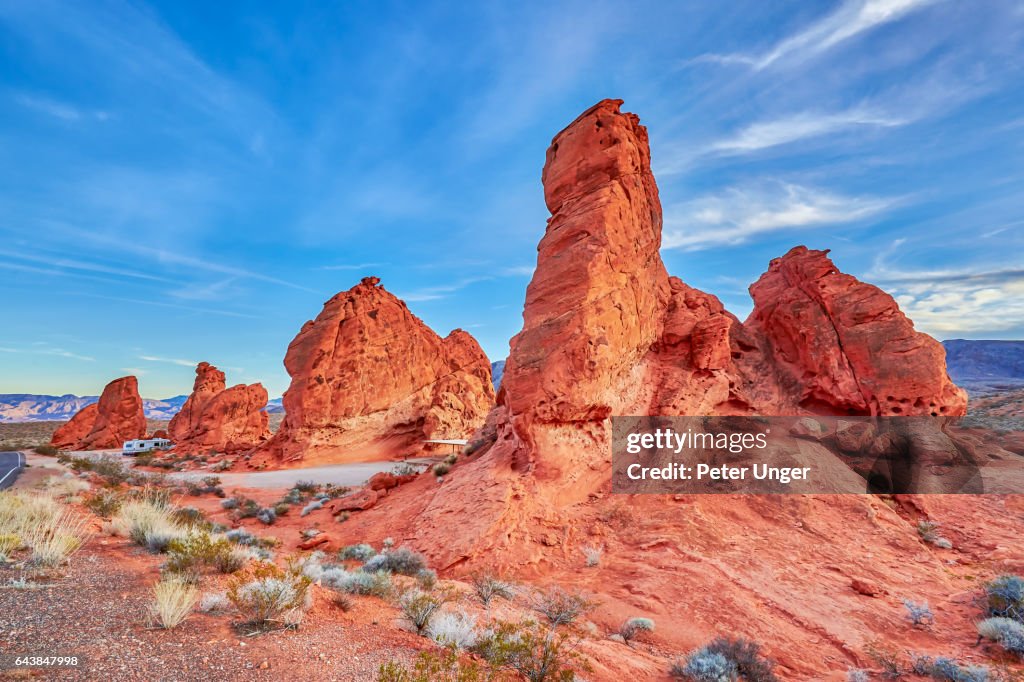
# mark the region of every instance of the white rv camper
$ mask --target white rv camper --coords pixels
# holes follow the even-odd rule
[[[139,439],[124,442],[122,452],[123,455],[133,455],[154,450],[166,450],[170,448],[172,444],[170,440],[162,438],[156,438],[152,439]]]

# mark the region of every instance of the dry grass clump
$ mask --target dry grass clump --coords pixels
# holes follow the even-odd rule
[[[27,546],[31,552],[30,561],[37,566],[52,567],[61,565],[85,543],[89,533],[85,519],[62,505],[49,494],[36,492],[32,493],[5,491],[0,493],[0,540],[6,553]]]
[[[125,534],[135,543],[157,553],[166,551],[173,541],[184,537],[187,532],[174,518],[174,506],[161,499],[144,498],[125,502],[117,515],[107,527],[110,533],[116,535]]]
[[[173,579],[159,581],[154,586],[154,600],[150,607],[150,617],[154,623],[165,629],[172,629],[184,622],[195,607],[198,601],[198,591],[193,585],[180,580]]]

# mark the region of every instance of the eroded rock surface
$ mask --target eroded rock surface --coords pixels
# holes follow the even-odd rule
[[[292,381],[282,400],[286,415],[278,433],[258,453],[277,461],[341,462],[389,457],[421,449],[424,439],[466,438],[481,425],[494,403],[489,361],[471,334],[457,329],[442,339],[407,308],[406,304],[380,286],[377,277],[367,277],[351,289],[328,300],[318,318],[306,323],[290,345],[284,363]]]

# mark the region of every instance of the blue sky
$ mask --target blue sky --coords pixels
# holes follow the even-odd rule
[[[195,361],[207,360],[227,370],[229,383],[261,381],[277,396],[288,384],[281,361],[290,339],[329,297],[373,273],[441,335],[458,326],[474,334],[492,359],[502,359],[520,326],[523,298],[547,216],[539,180],[546,147],[554,134],[595,101],[617,96],[648,125],[665,214],[664,257],[670,273],[717,295],[742,319],[751,309],[746,289],[775,257],[797,244],[829,249],[840,268],[891,290],[920,328],[942,338],[1024,338],[1024,6],[1009,0],[847,0],[830,2],[442,3],[75,3],[2,1],[0,5],[0,296],[0,392],[95,394],[114,376],[137,373],[145,397],[167,397],[190,389]]]

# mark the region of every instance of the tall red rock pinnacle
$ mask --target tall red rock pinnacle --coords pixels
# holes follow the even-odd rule
[[[261,384],[241,385],[226,388],[225,374],[209,363],[203,362],[197,366],[193,391],[168,426],[169,435],[177,452],[234,452],[253,449],[269,438],[268,417],[265,411],[269,394]]]
[[[489,361],[478,344],[468,333],[457,329],[442,339],[413,314],[404,303],[382,287],[376,277],[367,277],[354,287],[331,298],[316,319],[305,324],[288,348],[284,364],[293,381],[283,397],[285,418],[277,434],[259,452],[279,460],[349,461],[373,457],[383,458],[418,450],[425,438],[465,438],[481,425],[494,400]]]
[[[75,415],[70,421],[55,432],[50,443],[63,449],[82,450],[107,449],[121,448],[125,441],[145,437],[146,431],[146,421],[136,377],[128,376],[111,381],[104,389],[97,403],[88,406]]]

